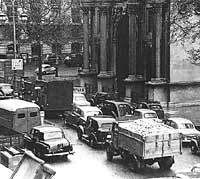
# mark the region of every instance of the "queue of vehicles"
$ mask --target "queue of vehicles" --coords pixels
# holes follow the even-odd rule
[[[23,100],[15,99],[6,99],[2,100],[2,108],[0,100],[0,109],[5,107],[5,113],[2,110],[0,118],[1,125],[10,129],[18,132],[23,135],[23,146],[29,149],[38,157],[67,156],[74,153],[72,145],[68,139],[64,135],[63,130],[54,126],[41,125],[38,121],[38,116],[40,119],[39,111],[41,107],[47,113],[50,106],[54,107],[50,111],[62,111],[65,124],[68,125],[75,126],[77,130],[77,134],[79,139],[87,141],[93,148],[100,144],[106,146],[107,159],[111,161],[114,156],[119,155],[129,163],[131,168],[135,170],[143,168],[146,164],[151,165],[157,161],[161,169],[168,169],[174,164],[174,155],[177,153],[181,153],[182,143],[186,139],[192,142],[191,149],[193,153],[197,153],[199,150],[199,138],[195,136],[200,136],[198,132],[194,134],[189,138],[180,130],[167,122],[171,119],[158,119],[157,111],[149,109],[139,109],[127,102],[116,100],[105,100],[97,106],[92,106],[88,103],[77,103],[79,102],[72,98],[77,95],[76,93],[73,93],[73,86],[71,82],[67,81],[66,83],[55,81],[51,82],[41,82],[35,83],[34,89],[38,98],[37,105],[33,103],[25,101],[26,103],[20,110],[14,109],[20,106],[18,105]],[[7,104],[15,104],[9,109],[15,118],[7,119],[8,111],[6,104],[7,101],[12,101]],[[67,103],[65,107],[57,110],[56,106],[60,107],[64,101]],[[58,85],[64,92],[58,93]],[[187,122],[187,126],[193,128],[191,123]],[[68,96],[65,94],[63,89],[67,89]],[[58,102],[62,101],[58,106],[54,101]],[[60,84],[64,84],[65,86],[60,87]],[[31,107],[31,110],[24,107]],[[62,96],[62,100],[57,96]],[[137,129],[143,129],[142,132]],[[53,89],[51,93],[49,89]],[[55,104],[51,104],[52,100]],[[29,104],[36,105],[34,107]],[[14,143],[9,145],[15,145]]]

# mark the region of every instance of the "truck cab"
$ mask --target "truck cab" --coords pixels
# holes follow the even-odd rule
[[[134,109],[129,103],[121,101],[111,100],[106,100],[101,104],[99,106],[104,115],[110,115],[114,117],[117,121],[124,121],[131,120],[133,112],[134,112]]]

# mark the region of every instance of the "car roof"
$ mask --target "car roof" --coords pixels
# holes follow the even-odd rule
[[[180,117],[172,117],[170,118],[167,119],[175,122],[178,123],[192,123],[192,121],[188,119]]]
[[[42,64],[42,67],[51,66],[48,64]]]
[[[98,107],[94,106],[78,106],[78,108],[79,108],[83,111],[101,111]]]
[[[6,83],[0,83],[0,86],[12,86],[12,84]]]
[[[94,120],[98,122],[98,121],[101,122],[105,122],[103,123],[109,122],[113,122],[117,120],[111,116],[107,115],[97,115],[95,116],[91,116],[88,118],[92,118]]]
[[[142,113],[157,113],[155,111],[148,109],[136,109],[134,110]]]
[[[119,104],[126,104],[131,105],[127,102],[126,102],[119,100],[104,100],[107,102],[113,103],[118,105]]]
[[[3,109],[11,111],[16,111],[17,109],[28,108],[32,108],[32,107],[40,109],[40,107],[36,104],[32,102],[25,101],[25,100],[18,99],[12,98],[14,99],[10,99],[0,100],[0,108]]]
[[[32,127],[35,129],[40,131],[41,132],[46,133],[44,132],[49,132],[62,131],[60,128],[52,125],[39,125],[41,126]]]
[[[73,96],[85,96],[83,93],[73,92]]]

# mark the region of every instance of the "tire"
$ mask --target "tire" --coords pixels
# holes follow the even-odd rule
[[[43,157],[42,156],[41,152],[38,150],[36,150],[36,156],[39,158]]]
[[[129,154],[128,156],[127,152],[122,152],[121,154],[121,158],[126,162],[130,161],[129,160]]]
[[[89,145],[93,148],[97,147],[96,146],[96,139],[95,141],[94,137],[91,137],[89,141]]]
[[[106,147],[106,153],[107,159],[108,161],[112,161],[113,159],[113,155],[114,155],[110,145]]]
[[[77,132],[78,139],[81,140],[82,138],[82,133],[81,129],[78,129]]]
[[[197,148],[195,144],[193,143],[192,142],[190,149],[191,147],[191,150],[192,154],[197,154]]]
[[[131,155],[129,155],[128,166],[131,171],[137,172],[139,170],[138,166],[138,162],[135,156]]]
[[[169,158],[164,158],[159,161],[158,162],[159,166],[161,170],[169,170],[173,164],[174,162],[174,158],[172,157],[167,157]]]

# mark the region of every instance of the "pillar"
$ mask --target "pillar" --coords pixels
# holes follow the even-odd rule
[[[107,5],[100,7],[100,72],[98,76],[98,82],[97,80],[98,86],[98,91],[113,92],[115,87],[114,86],[115,80],[115,76],[112,70],[107,68],[109,68],[108,63],[110,63],[110,61],[107,61],[112,59],[108,59],[108,53],[112,52],[111,51],[111,49],[109,49],[109,43],[111,43],[111,34],[109,28],[110,28],[109,23],[110,25],[109,21],[111,14],[110,12],[109,14],[109,10],[111,10],[111,6]]]
[[[104,7],[99,10],[101,10],[100,25],[101,25],[100,28],[100,61],[101,59],[100,66],[100,73],[106,73],[107,69],[107,18],[108,8],[106,7]]]
[[[154,29],[155,28],[154,32],[155,42],[155,63],[156,61],[155,66],[156,64],[155,69],[156,71],[155,76],[156,74],[155,78],[157,79],[161,78],[161,46],[162,30],[162,3],[156,3],[152,6],[154,7],[155,18],[154,16],[155,20],[155,25]]]
[[[148,99],[150,100],[164,102],[168,101],[168,87],[165,78],[162,77],[164,77],[162,73],[161,75],[161,63],[163,60],[161,61],[161,48],[166,45],[164,44],[167,43],[163,40],[162,42],[162,34],[164,30],[163,27],[163,3],[161,2],[153,2],[152,5],[154,18],[153,37],[153,50],[154,48],[153,55],[153,59],[155,63],[151,64],[154,65],[154,74],[149,82],[146,83]],[[163,59],[165,57],[163,56],[162,56]]]
[[[88,60],[89,62],[89,8],[87,7],[85,7],[81,10],[83,10],[83,34],[84,38],[83,51],[83,71],[89,71],[89,67],[88,64],[89,66]]]
[[[134,4],[130,4],[132,5],[128,5],[129,22],[129,78],[131,78],[131,79],[136,77],[136,44],[137,40],[136,31],[137,26],[136,17],[136,5]]]
[[[131,101],[138,101],[139,99],[144,97],[144,81],[142,76],[141,75],[137,75],[137,69],[136,71],[137,63],[137,33],[138,25],[136,17],[137,19],[137,9],[139,4],[136,1],[133,3],[128,4],[129,25],[129,77],[124,80],[125,82],[125,100],[130,102]]]
[[[91,10],[91,50],[92,48],[91,53],[91,67],[93,71],[97,71],[96,65],[97,61],[96,46],[96,40],[95,40],[97,36],[97,21],[96,16],[97,18],[95,7],[92,7]]]
[[[91,54],[89,54],[89,50],[90,44],[92,49],[94,44],[89,42],[93,42],[93,28],[94,28],[93,24],[94,23],[89,24],[89,19],[90,19],[92,23],[94,21],[91,19],[90,18],[93,18],[94,14],[93,15],[93,10],[91,7],[85,6],[82,8],[83,12],[83,43],[84,41],[83,48],[83,70],[79,72],[80,80],[80,86],[84,86],[86,89],[86,93],[89,94],[93,94],[96,92],[97,86],[97,73],[96,75],[95,71],[91,70],[89,66],[89,59],[91,56]],[[94,63],[93,60],[95,60],[93,57],[92,59],[92,63]],[[91,11],[91,12],[88,11],[92,10]],[[94,49],[90,50],[93,51],[93,50]],[[92,57],[94,55],[93,53]],[[91,40],[90,38],[91,36]]]

